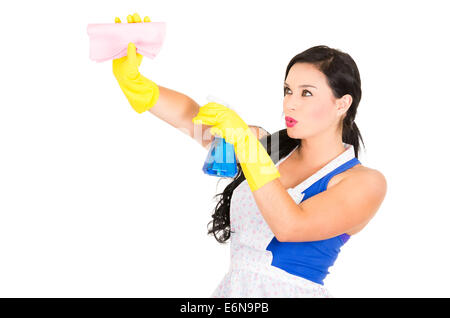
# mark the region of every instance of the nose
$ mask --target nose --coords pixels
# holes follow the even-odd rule
[[[293,104],[289,104],[288,106],[287,104],[287,109],[291,111],[295,111],[297,107]]]
[[[295,110],[297,108],[295,104],[293,103],[296,103],[292,100],[289,100],[285,99],[284,102],[284,104],[287,110]]]
[[[298,107],[293,99],[291,99],[285,98],[288,96],[285,96],[284,101],[284,106],[286,111],[295,111]]]

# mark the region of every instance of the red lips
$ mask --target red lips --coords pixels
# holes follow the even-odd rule
[[[286,125],[289,127],[293,127],[297,122],[296,120],[291,117],[287,116],[285,117]]]

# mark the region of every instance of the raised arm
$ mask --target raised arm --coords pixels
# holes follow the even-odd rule
[[[148,111],[167,123],[193,138],[204,148],[208,149],[214,137],[210,132],[210,126],[204,125],[193,125],[192,120],[198,113],[200,106],[192,99],[186,95],[176,91],[157,84],[140,73],[139,69],[143,56],[137,52],[134,43],[129,43],[127,51],[127,56],[113,60],[113,73],[117,80],[119,85],[133,108],[136,112],[141,113]],[[127,23],[152,23],[147,15],[143,22],[138,14],[127,15]],[[263,129],[259,127],[249,126],[254,134],[259,138],[264,134]],[[115,23],[121,23],[120,19],[116,16]]]
[[[210,132],[210,126],[205,125],[201,125],[201,132],[199,128],[200,125],[193,126],[192,120],[198,113],[200,105],[187,95],[159,85],[159,97],[156,103],[149,111],[150,112],[157,117],[186,134],[198,142],[204,148],[209,149],[209,146],[212,141],[214,136]]]
[[[197,141],[201,145],[208,150],[214,136],[210,132],[210,126],[205,125],[201,125],[201,133],[199,130],[200,125],[193,125],[192,120],[197,114],[200,107],[192,98],[184,94],[162,86],[159,86],[159,97],[155,105],[149,111],[154,115],[173,126]],[[258,139],[262,138],[269,133],[260,126],[248,126]],[[194,129],[198,129],[198,131],[194,131]]]

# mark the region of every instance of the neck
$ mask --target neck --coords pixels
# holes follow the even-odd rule
[[[319,168],[324,166],[344,152],[346,150],[342,141],[341,136],[331,138],[327,138],[323,136],[315,136],[315,137],[303,139],[301,141],[301,146],[298,148],[297,153],[300,162],[304,165],[311,167],[315,167]]]

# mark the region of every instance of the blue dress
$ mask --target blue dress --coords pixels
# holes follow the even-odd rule
[[[346,243],[350,236],[344,233],[338,236],[325,240],[310,242],[279,242],[263,218],[257,206],[246,179],[234,190],[231,200],[230,213],[231,234],[230,241],[230,263],[229,270],[211,296],[214,297],[331,297],[330,293],[323,285],[323,280],[328,273],[328,268],[332,266],[338,255],[341,247]],[[326,190],[329,180],[334,176],[360,163],[355,156],[353,145],[343,143],[345,151],[307,179],[293,188],[286,189],[290,195],[297,204],[316,194]],[[296,150],[298,146],[285,157],[278,161],[277,166],[285,160]]]

